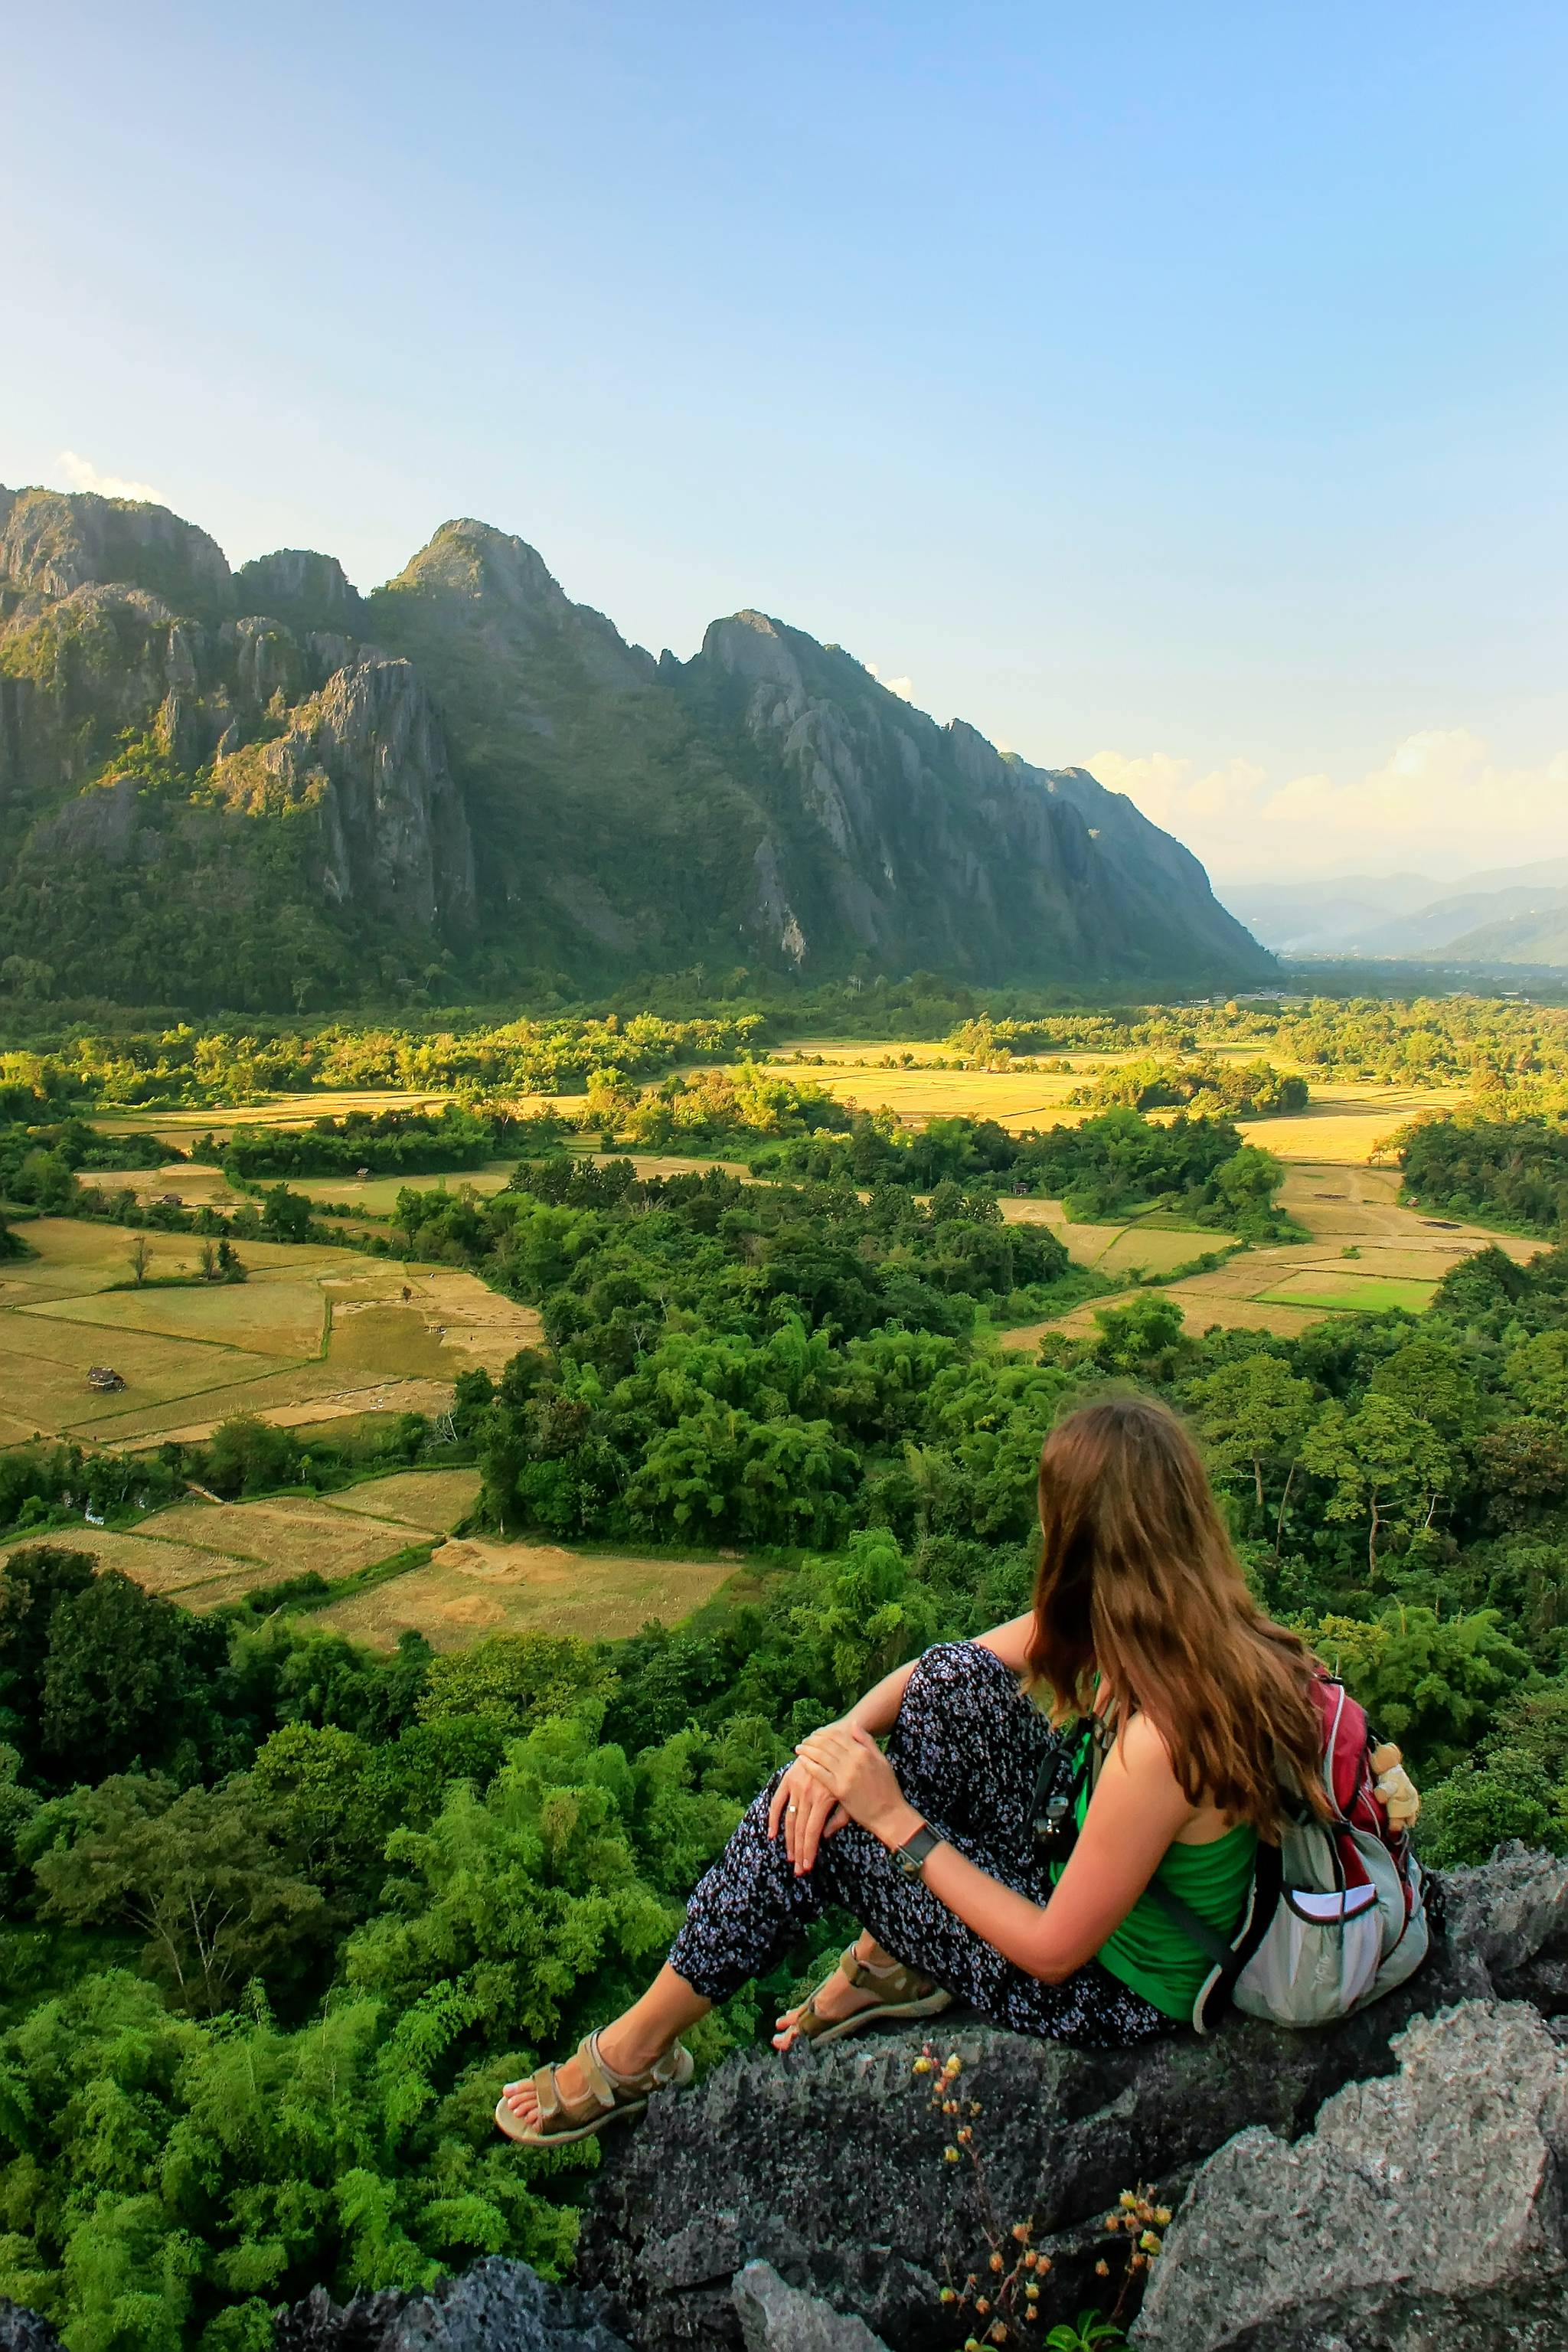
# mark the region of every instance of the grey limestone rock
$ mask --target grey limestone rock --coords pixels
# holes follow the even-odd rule
[[[0,2297],[0,2352],[60,2352],[60,2342],[55,2329],[39,2315],[18,2305],[7,2298]]]
[[[321,2287],[279,2319],[273,2352],[626,2352],[622,2341],[605,2325],[591,2297],[544,2282],[525,2263],[497,2257],[482,2261],[460,2275],[443,2279],[427,2293],[415,2294],[388,2290],[357,2296],[338,2306]]]
[[[46,598],[61,598],[88,584],[114,583],[151,591],[180,611],[215,614],[229,608],[233,583],[226,557],[209,535],[160,505],[29,488],[16,493],[0,521],[0,580],[18,592]]]
[[[1132,2334],[1149,2352],[1299,2352],[1337,2342],[1350,2352],[1418,2352],[1428,2345],[1568,2347],[1568,2267],[1560,2168],[1568,2151],[1568,2056],[1526,2005],[1468,2001],[1436,2018],[1416,2018],[1395,2040],[1396,2074],[1348,2086],[1324,2105],[1312,2132],[1292,2145],[1265,2127],[1239,2133],[1201,2168],[1177,2218]]]
[[[579,2275],[609,2292],[617,2326],[648,2352],[742,2342],[730,2283],[747,2263],[763,2260],[792,2284],[858,2317],[900,2352],[951,2352],[952,2334],[936,2299],[950,2266],[961,2275],[985,2250],[973,2178],[942,2162],[946,2129],[911,2072],[921,2037],[878,2034],[779,2060],[770,2052],[738,2053],[688,2093],[657,2096],[642,2126],[606,2147],[584,2221]],[[1208,2042],[1180,2035],[1138,2051],[1088,2053],[1012,2035],[968,2017],[939,2021],[940,2051],[959,2053],[965,2093],[983,2103],[978,2132],[992,2204],[1005,2224],[1029,2217],[1054,2264],[1052,2316],[1106,2299],[1092,2265],[1102,2251],[1101,2219],[1122,2189],[1142,2180],[1174,2205],[1201,2167],[1230,2140],[1288,2149],[1348,2084],[1370,2099],[1400,2065],[1414,2021],[1462,2003],[1478,2004],[1473,2048],[1502,2031],[1488,2095],[1500,2100],[1527,2046],[1534,2064],[1556,2044],[1534,2011],[1499,2009],[1491,1973],[1549,1989],[1568,1953],[1568,1868],[1548,1856],[1514,1853],[1458,1878],[1456,1927],[1415,1981],[1334,2030],[1291,2033],[1237,2018]]]
[[[736,2274],[731,2290],[746,2352],[887,2352],[880,2340],[857,2315],[840,2313],[821,2298],[791,2285],[766,2262],[752,2261]]]

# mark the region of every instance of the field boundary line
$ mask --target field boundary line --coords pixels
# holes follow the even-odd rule
[[[129,1339],[144,1339],[165,1341],[172,1345],[216,1348],[226,1352],[252,1357],[258,1361],[278,1364],[279,1360],[266,1356],[262,1351],[227,1340],[208,1339],[198,1334],[172,1333],[142,1328],[131,1325],[95,1322],[93,1318],[83,1316],[70,1318],[56,1317],[52,1319],[75,1325],[118,1332]],[[36,1319],[50,1320],[46,1306],[17,1306],[12,1311],[31,1316]],[[111,1294],[94,1293],[82,1296],[94,1297]],[[135,1295],[133,1290],[121,1295]],[[66,1303],[55,1300],[51,1305]]]
[[[307,1368],[315,1359],[280,1360],[258,1358],[258,1361],[271,1363],[272,1372],[258,1375],[257,1380]],[[232,1383],[218,1381],[198,1390],[186,1391],[184,1395],[165,1401],[172,1410],[193,1400],[216,1393]],[[139,1412],[163,1411],[162,1403],[148,1406],[132,1406],[124,1409],[123,1412],[100,1417],[105,1422],[133,1417]],[[144,1433],[152,1442],[157,1442],[157,1431]],[[86,1426],[82,1423],[66,1425],[72,1431]],[[317,1402],[317,1399],[305,1399],[305,1402]],[[255,1351],[235,1351],[250,1353]]]

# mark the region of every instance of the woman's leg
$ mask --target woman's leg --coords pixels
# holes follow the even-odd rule
[[[1032,1864],[1034,1799],[1041,1762],[1057,1738],[1047,1718],[1021,1689],[1013,1673],[994,1654],[968,1642],[940,1644],[923,1654],[910,1675],[886,1752],[907,1798],[958,1843]]]
[[[905,1794],[931,1822],[992,1874],[1043,1901],[1047,1895],[1033,1839],[1034,1798],[1040,1764],[1056,1735],[1000,1659],[969,1643],[936,1645],[915,1664],[888,1746],[888,1755]],[[858,1955],[874,1965],[887,1956],[924,1973],[975,2007],[992,2011],[995,1972],[1008,1966],[916,1881],[908,1880],[874,1840],[847,1829],[822,1845],[816,1874],[828,1892],[866,1923]],[[815,1997],[820,2013],[837,2018],[874,2003],[876,1994],[854,1988],[838,1971]],[[786,2045],[794,2011],[780,2020],[779,2047]]]
[[[824,1898],[810,1877],[795,1877],[782,1838],[768,1837],[768,1813],[777,1774],[748,1810],[722,1853],[699,1884],[689,1905],[687,1918],[658,1976],[639,2000],[600,2032],[598,2047],[605,2063],[617,2074],[636,2074],[647,2067],[712,2006],[769,1967],[788,1940],[820,1913]],[[536,2104],[531,2080],[507,2085],[502,2095],[523,2123],[532,2123]],[[562,2095],[570,2101],[585,2088],[574,2058],[558,2069]]]

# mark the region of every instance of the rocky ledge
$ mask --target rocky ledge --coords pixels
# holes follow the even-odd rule
[[[1448,1927],[1418,1981],[1337,2030],[1292,2035],[1237,2019],[1206,2044],[1184,2037],[1139,2052],[1094,2054],[1033,2042],[955,2017],[934,2044],[975,2137],[949,2162],[959,2122],[933,2109],[919,2035],[871,2035],[781,2062],[765,2051],[731,2057],[692,2092],[658,2097],[644,2122],[606,2139],[572,2287],[551,2286],[521,2264],[493,2258],[420,2295],[386,2292],[338,2306],[321,2290],[279,2318],[275,2352],[945,2352],[993,2324],[942,2303],[942,2286],[986,2268],[992,2237],[1016,2257],[1016,2221],[1048,2262],[1035,2323],[1009,2326],[1009,2352],[1089,2305],[1112,2306],[1131,2242],[1104,2227],[1124,2189],[1174,2212],[1131,2335],[1145,2352],[1568,2352],[1568,1863],[1515,1847],[1446,1880]],[[0,2305],[0,2352],[56,2352],[52,2332],[31,2315]]]

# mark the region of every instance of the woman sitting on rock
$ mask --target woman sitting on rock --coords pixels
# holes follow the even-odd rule
[[[696,1891],[665,1967],[634,2007],[585,2040],[574,2058],[506,2087],[496,2112],[502,2131],[531,2146],[579,2140],[692,2073],[679,2033],[775,1961],[794,1937],[831,1904],[847,1907],[865,1930],[812,1998],[779,2019],[774,2047],[834,2039],[878,2020],[920,2020],[958,2000],[1012,2030],[1094,2048],[1125,2047],[1169,2032],[1188,2016],[1211,1961],[1147,1891],[1154,1878],[1226,1937],[1235,1932],[1248,1894],[1258,1840],[1278,1834],[1277,1756],[1315,1790],[1321,1749],[1310,1655],[1297,1637],[1261,1616],[1250,1598],[1192,1442],[1168,1410],[1143,1399],[1090,1404],[1065,1419],[1043,1447],[1038,1488],[1043,1546],[1032,1612],[970,1642],[942,1644],[889,1675],[839,1720],[800,1742],[795,1761],[757,1799]],[[1042,1763],[1080,1710],[1100,1718],[1103,1760],[1065,1865],[1053,1861],[1034,1826]]]

